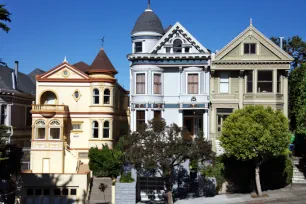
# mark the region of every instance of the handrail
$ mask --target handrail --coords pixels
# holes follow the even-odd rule
[[[80,167],[81,162],[82,163],[80,159],[79,160],[78,156],[76,156],[69,150],[74,150],[75,152],[75,149],[74,149],[69,145],[66,143],[66,145],[70,148],[68,149],[65,145],[65,149],[73,156],[77,159],[77,166],[76,171],[77,173]]]

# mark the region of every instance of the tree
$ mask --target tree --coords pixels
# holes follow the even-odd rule
[[[11,17],[11,13],[5,8],[3,8],[7,5],[1,4],[0,5],[0,29],[1,29],[8,33],[10,29],[7,25],[6,22],[11,22],[10,15]]]
[[[292,130],[293,130],[298,134],[302,135],[306,135],[306,125],[305,121],[306,113],[306,107],[305,103],[306,99],[306,64],[303,64],[299,67],[298,67],[291,72],[289,78],[289,100],[290,118],[291,118],[290,122]]]
[[[283,49],[290,55],[294,58],[294,60],[291,65],[292,65],[292,69],[293,69],[302,65],[301,64],[306,62],[306,42],[303,41],[301,37],[297,36],[293,36],[283,40]],[[280,39],[276,37],[272,37],[271,39],[275,44],[279,45],[280,43]]]
[[[221,143],[225,150],[226,154],[236,157],[237,159],[246,161],[251,160],[255,162],[255,174],[257,191],[259,196],[262,196],[262,193],[260,179],[260,166],[271,157],[288,154],[288,146],[290,142],[290,136],[288,123],[288,119],[279,111],[273,111],[270,107],[266,108],[262,106],[248,106],[242,109],[237,110],[226,119],[223,125],[222,134],[220,139]]]
[[[89,166],[90,170],[92,170],[94,175],[98,177],[110,177],[114,179],[121,174],[123,170],[124,158],[124,154],[120,147],[115,146],[117,147],[113,149],[109,149],[108,145],[103,145],[102,151],[101,149],[100,151],[97,147],[89,149]]]
[[[168,203],[173,204],[173,195],[172,197],[173,183],[172,177],[175,167],[178,166],[188,159],[193,160],[203,161],[207,159],[211,159],[213,156],[211,149],[211,144],[204,139],[201,135],[193,139],[189,137],[185,137],[181,129],[175,123],[167,127],[165,120],[154,119],[149,121],[145,128],[138,132],[134,132],[126,138],[125,144],[126,146],[125,154],[128,161],[133,164],[138,171],[149,171],[158,174],[165,179],[165,186],[168,198]]]

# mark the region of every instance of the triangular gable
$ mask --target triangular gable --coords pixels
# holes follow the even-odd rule
[[[264,50],[266,54],[273,54],[278,58],[276,59],[287,61],[292,61],[293,59],[291,56],[278,46],[272,41],[264,35],[252,25],[251,25],[247,28],[223,48],[216,54],[215,60],[221,60],[226,56],[230,56],[228,55],[234,54],[237,48],[245,39],[250,37],[251,36],[257,39]]]
[[[189,43],[199,51],[199,53],[209,53],[207,49],[190,34],[178,21],[174,26],[171,27],[157,43],[149,52],[150,53],[157,53],[173,36],[173,35],[177,33],[185,39]]]
[[[38,76],[37,79],[89,79],[88,75],[83,72],[79,70],[75,67],[71,65],[66,62],[64,62],[54,68],[43,74]],[[64,73],[65,70],[67,70],[68,71]]]

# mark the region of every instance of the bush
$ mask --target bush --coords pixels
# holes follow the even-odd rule
[[[225,180],[224,173],[224,167],[223,158],[222,156],[215,158],[214,165],[212,166],[208,166],[201,170],[202,175],[206,177],[215,177],[217,182],[216,190],[218,191],[222,188],[222,184],[223,184]]]
[[[135,181],[131,174],[131,172],[127,172],[129,173],[125,173],[121,175],[120,180],[121,183],[131,183]]]

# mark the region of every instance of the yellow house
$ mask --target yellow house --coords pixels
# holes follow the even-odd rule
[[[31,152],[31,171],[27,174],[23,174],[24,182],[24,194],[27,195],[27,203],[32,202],[32,199],[48,199],[52,203],[64,199],[81,200],[87,196],[89,178],[88,157],[88,150],[92,147],[102,148],[102,145],[107,144],[110,148],[119,138],[119,137],[126,134],[129,128],[128,121],[128,96],[129,92],[123,89],[117,82],[115,78],[117,72],[108,58],[104,50],[102,48],[91,65],[81,62],[71,65],[65,59],[64,62],[43,74],[36,76],[36,99],[32,106],[32,129]]]

